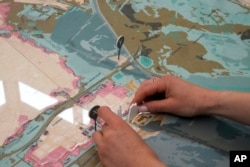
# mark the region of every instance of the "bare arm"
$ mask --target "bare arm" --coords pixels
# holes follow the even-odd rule
[[[222,116],[245,124],[250,125],[250,93],[241,92],[225,91],[215,91],[211,93],[210,98],[212,99],[213,97],[213,102],[214,102],[213,106],[203,112],[207,112],[205,114]]]

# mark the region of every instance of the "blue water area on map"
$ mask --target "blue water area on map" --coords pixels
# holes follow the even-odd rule
[[[34,9],[33,5],[25,5],[24,8],[25,9],[21,12],[17,14],[20,16],[25,16],[30,19],[33,20],[47,20],[50,16],[56,12],[56,10],[51,6],[47,6],[45,7],[41,5],[40,4],[40,9],[39,7],[39,5],[37,6],[39,9],[37,10]]]
[[[207,59],[216,61],[223,65],[226,69],[234,73],[239,70],[239,68],[243,71],[250,74],[249,70],[244,66],[250,67],[250,45],[248,45],[243,41],[241,40],[239,35],[232,33],[214,33],[208,32],[204,33],[204,31],[194,29],[190,32],[188,28],[174,25],[170,25],[163,27],[162,30],[165,34],[169,34],[171,32],[183,32],[187,33],[187,39],[190,41],[195,41],[198,37],[199,39],[199,43],[205,48],[207,52],[203,57]],[[202,38],[199,38],[200,36],[202,35]]]
[[[70,57],[68,62],[71,68],[79,72],[80,66],[79,69],[74,65],[74,61],[77,65],[77,61],[84,61],[96,68],[97,67],[102,67],[107,69],[112,70],[117,66],[117,63],[107,58],[117,55],[117,49],[115,46],[116,40],[114,35],[104,21],[97,15],[90,14],[86,13],[79,9],[74,8],[67,12],[59,18],[51,37],[52,40],[58,43],[66,46],[67,50],[73,53],[77,53],[78,58],[74,57]],[[92,66],[84,66],[86,67],[90,67]]]
[[[62,16],[58,19],[57,23],[52,33],[51,38],[51,39],[59,44],[66,44],[72,41],[72,37],[73,37],[79,32],[81,27],[85,24],[90,17],[90,15],[76,8],[73,8],[73,9],[67,12]]]
[[[160,16],[157,10],[163,8],[166,8],[177,13],[175,14],[180,14],[187,20],[189,20],[196,23],[207,25],[216,25],[220,24],[222,25],[226,23],[233,23],[246,24],[246,25],[250,23],[249,16],[250,14],[246,8],[242,8],[241,6],[231,2],[228,0],[208,0],[210,1],[204,0],[200,0],[199,2],[192,0],[167,0],[169,1],[163,0],[152,0],[148,1],[134,0],[135,1],[131,1],[132,6],[136,12],[145,10],[146,7],[151,7],[155,12],[156,10],[156,17]],[[214,17],[207,17],[211,14],[212,10],[211,9],[217,10],[216,11],[217,15],[213,14]],[[222,18],[219,17],[222,16],[223,18],[221,24],[217,21]],[[249,19],[248,23],[245,22]]]
[[[227,90],[240,91],[244,91],[249,92],[250,90],[250,77],[246,77],[228,76],[214,78],[206,77],[195,75],[190,75],[187,79],[188,81],[211,89],[220,90]]]
[[[55,42],[61,45],[64,45],[68,52],[68,54],[66,53],[65,58],[67,59],[66,64],[73,70],[75,74],[82,77],[87,82],[91,81],[95,81],[103,77],[113,70],[117,67],[117,62],[113,61],[109,58],[117,55],[117,49],[115,45],[116,41],[115,36],[111,31],[107,25],[98,15],[90,14],[86,13],[79,9],[73,8],[58,19],[58,21],[53,32],[52,31],[51,39]],[[96,78],[96,80],[91,79]]]
[[[153,60],[151,58],[144,56],[140,56],[139,59],[139,63],[145,68],[150,68],[153,64]]]
[[[10,36],[10,31],[6,30],[0,30],[0,36],[5,36],[6,37]]]
[[[143,130],[148,131],[160,131],[158,135],[146,139],[146,141],[155,151],[163,162],[167,163],[170,166],[212,166],[218,166],[218,167],[227,165],[228,161],[228,157],[225,152],[220,151],[207,146],[185,137],[181,135],[177,135],[177,133],[173,133],[170,131],[168,129],[179,128],[183,130],[183,133],[189,133],[197,137],[196,131],[192,128],[191,132],[183,129],[190,126],[190,122],[194,122],[188,119],[180,121],[175,122],[170,116],[166,118],[169,126],[174,126],[172,127],[166,128],[164,122],[163,124],[156,121],[150,123],[142,127]],[[218,142],[217,138],[211,140],[208,136],[208,143],[213,142]],[[200,130],[204,129],[202,126],[194,125],[194,128],[201,128]],[[209,123],[210,127],[211,125],[210,130],[213,130],[213,126]],[[228,125],[221,127],[227,128]],[[214,134],[217,131],[213,131]],[[180,119],[177,117],[173,117],[175,118]],[[184,123],[187,121],[188,124]],[[176,123],[171,123],[173,121]],[[208,130],[209,133],[212,132]],[[221,124],[217,125],[220,126]],[[200,121],[203,122],[203,120]]]
[[[117,51],[115,47],[116,40],[109,28],[103,20],[97,15],[91,15],[75,8],[70,11],[66,13],[61,17],[59,18],[51,37],[52,39],[60,44],[66,44],[70,47],[80,52],[84,52],[88,51],[92,53],[99,54],[104,54],[107,52],[116,53]]]
[[[67,66],[71,68],[77,76],[82,76],[82,78],[81,82],[83,82],[87,83],[86,88],[90,86],[105,76],[109,73],[109,69],[105,67],[104,68],[101,64],[98,66],[96,66],[96,62],[92,60],[85,61],[87,60],[82,56],[77,53],[74,54],[72,54],[68,57],[67,58],[67,63],[66,61]]]
[[[182,160],[187,164],[197,166],[218,166],[218,161],[222,161],[223,163],[224,158],[222,158],[220,154],[217,152],[216,151],[208,153],[208,149],[207,149],[203,147],[186,145],[187,146],[182,146],[177,148],[178,151],[184,151],[188,152],[190,156],[196,155],[198,159],[193,158],[189,160]]]
[[[145,140],[153,149],[157,154],[159,156],[160,160],[167,164],[171,167],[196,166],[211,166],[216,167],[227,166],[229,165],[229,161],[228,156],[216,150],[209,147],[183,137],[164,131],[160,131],[160,132],[157,136],[151,137]]]
[[[250,71],[250,54],[249,55],[249,56],[242,61],[242,64],[248,67],[249,68],[246,68],[244,69]],[[250,53],[250,49],[249,52]]]
[[[26,153],[35,143],[34,143],[23,149],[20,152],[16,150],[20,150],[23,146],[28,144],[31,140],[31,139],[35,139],[37,138],[40,131],[44,128],[43,125],[45,125],[49,119],[51,115],[48,114],[48,112],[45,112],[41,114],[41,120],[37,121],[34,119],[29,122],[25,127],[23,133],[22,131],[22,135],[16,136],[16,138],[11,139],[4,147],[0,147],[0,154],[7,154],[14,153],[10,156],[12,157],[7,156],[3,158],[4,159],[0,161],[0,166],[12,166],[9,164],[13,163],[10,161],[16,162],[14,161],[19,161],[19,158],[24,156]],[[51,111],[50,114],[52,114]]]
[[[123,76],[124,75],[120,72],[119,72],[114,75],[113,76],[114,78],[118,80],[122,78]]]
[[[190,41],[196,41],[198,38],[198,43],[202,45],[206,50],[206,54],[202,56],[207,60],[211,60],[220,63],[226,70],[214,70],[214,75],[227,71],[230,76],[239,76],[250,77],[250,46],[247,40],[241,40],[240,35],[235,33],[231,33],[233,28],[233,24],[237,24],[250,25],[250,14],[247,9],[239,5],[226,0],[216,1],[217,0],[205,1],[201,0],[198,4],[197,1],[187,0],[175,1],[177,0],[167,1],[163,0],[141,1],[136,0],[131,2],[133,9],[137,12],[142,11],[147,13],[146,7],[150,7],[155,13],[155,17],[159,17],[159,9],[165,8],[171,11],[175,11],[177,15],[173,15],[173,18],[169,20],[169,25],[162,27],[161,31],[167,35],[168,35],[172,32],[183,32],[187,34],[187,39]],[[178,13],[185,19],[191,22],[203,25],[211,25],[210,29],[210,31],[198,30],[194,28],[191,30],[192,25],[188,27],[177,26],[175,22]],[[167,68],[184,77],[191,75],[187,70],[179,66],[173,65],[168,65],[167,61],[159,58],[159,63],[163,64]],[[172,36],[177,42],[183,42],[182,37],[177,33],[173,33]],[[228,23],[232,25],[223,26],[224,33],[217,33],[219,25],[223,25]],[[212,76],[208,73],[201,73],[197,72],[196,75],[206,77]],[[165,57],[169,57],[172,51],[172,49],[163,55]],[[218,25],[213,27],[216,29],[213,29],[212,25]]]
[[[130,79],[129,78],[126,74],[125,76],[124,73],[120,71],[119,72],[115,74],[112,76],[112,80],[117,84],[122,85],[126,83],[128,83],[126,82]]]

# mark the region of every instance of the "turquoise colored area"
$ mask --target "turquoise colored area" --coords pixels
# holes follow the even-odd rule
[[[139,77],[139,76],[135,75],[133,78],[131,75],[126,74],[126,70],[125,72],[121,71],[118,72],[112,76],[112,80],[115,84],[124,86],[127,82],[128,84],[128,81],[132,80],[136,80],[136,76]],[[126,94],[129,96],[130,96],[135,92],[130,91]],[[142,75],[142,76],[140,76],[141,78],[143,76],[143,74],[139,74]]]
[[[10,36],[10,31],[6,30],[0,30],[0,36]]]
[[[204,31],[192,29],[194,30],[190,31],[189,32],[189,28],[169,24],[171,25],[166,26],[161,29],[166,35],[172,32],[183,32],[187,33],[187,39],[190,41],[194,41],[199,38],[199,43],[206,49],[206,53],[205,58],[209,60],[213,60],[219,63],[225,67],[230,73],[230,75],[238,75],[238,70],[244,71],[245,75],[250,76],[250,72],[246,66],[250,68],[249,58],[250,60],[250,45],[247,45],[246,42],[241,40],[239,35],[232,33],[216,33],[208,32],[204,33]],[[177,68],[173,66],[167,66],[167,68],[179,73]],[[182,39],[178,37],[178,33],[172,34],[173,37],[181,42]],[[204,76],[207,74],[198,74]],[[202,35],[202,38],[199,37]]]
[[[250,92],[250,77],[231,76],[227,76],[214,78],[206,77],[195,75],[190,75],[187,79],[188,81],[211,89],[220,90],[226,90],[243,91]]]
[[[38,10],[37,10],[32,6],[34,5],[28,4],[24,6],[24,10],[17,14],[21,17],[22,16],[24,16],[32,20],[47,20],[51,15],[55,13],[56,10],[52,7],[54,6],[49,6],[45,7],[47,8],[43,7]]]
[[[146,7],[149,7],[156,12],[156,16],[158,16],[158,14],[157,10],[161,8],[166,8],[171,11],[175,11],[176,13],[181,15],[187,20],[189,20],[196,23],[207,25],[222,25],[226,23],[227,23],[250,24],[245,21],[249,20],[250,16],[249,9],[245,8],[243,8],[239,5],[230,1],[231,0],[211,0],[207,1],[203,0],[198,2],[194,0],[154,0],[146,1],[136,0],[132,0],[131,3],[136,11],[137,12],[145,10]],[[215,21],[214,17],[206,17],[211,13],[211,9],[217,9],[217,13],[218,19],[221,15],[222,16],[224,20],[220,23]]]
[[[151,58],[144,56],[140,56],[139,59],[139,63],[145,68],[150,68],[153,64],[153,60]]]
[[[92,84],[98,81],[104,77],[110,72],[107,68],[103,68],[101,64],[99,66],[95,66],[95,63],[97,62],[91,61],[92,60],[87,61],[77,54],[71,54],[71,56],[67,57],[67,63],[66,61],[67,66],[71,68],[71,70],[73,70],[75,75],[78,76],[82,76],[82,80],[79,82],[84,82],[86,85],[87,83],[86,88],[90,87]],[[94,70],[93,71],[93,66],[96,69]]]
[[[117,5],[113,4],[110,3],[110,0],[106,0],[106,1],[112,10],[115,11]]]
[[[117,67],[117,63],[109,59],[103,58],[104,56],[108,55],[112,56],[117,54],[117,49],[115,46],[116,39],[108,27],[100,16],[86,13],[78,8],[72,8],[59,18],[54,30],[52,33],[51,38],[55,44],[56,43],[65,46],[66,52],[63,52],[67,61],[66,62],[67,66],[74,71],[75,75],[82,76],[83,80],[81,81],[88,84],[88,86],[99,80],[106,75],[111,71]]]
[[[29,22],[28,25],[30,27],[35,27],[35,23],[33,22]]]
[[[30,33],[34,34],[43,34],[43,31],[41,30],[35,30]]]
[[[52,31],[51,39],[59,44],[63,44],[62,45],[67,43],[70,42],[74,36],[79,32],[81,27],[84,26],[89,19],[90,18],[89,14],[88,14],[77,8],[73,8],[65,14],[59,18],[53,32]]]
[[[113,76],[115,80],[120,80],[123,76],[124,75],[120,72],[117,73]]]
[[[84,52],[88,51],[90,55],[91,54],[95,55],[104,54],[104,52],[111,52],[116,53],[117,48],[115,46],[116,39],[112,33],[109,28],[104,22],[100,16],[96,15],[92,15],[85,12],[77,8],[74,8],[69,11],[59,18],[51,37],[52,40],[60,44],[67,44],[70,48],[75,50],[79,52],[83,51]],[[87,45],[89,46],[84,46],[84,44]]]
[[[126,83],[127,79],[122,72],[119,72],[115,74],[112,76],[112,80],[115,81],[113,82],[119,85],[124,85],[122,84]]]

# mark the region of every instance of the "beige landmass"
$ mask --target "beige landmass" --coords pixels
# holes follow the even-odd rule
[[[156,50],[152,50],[157,54],[149,56],[154,60],[154,62],[160,61],[157,59],[161,58],[164,59],[164,56],[160,55],[162,54],[156,51],[158,51],[165,45],[169,46],[171,48],[175,48],[179,49],[178,52],[177,52],[173,54],[174,50],[171,51],[172,55],[167,58],[166,60],[168,65],[177,65],[186,69],[190,72],[193,73],[197,72],[212,73],[214,69],[224,69],[224,67],[219,63],[215,61],[207,60],[202,58],[207,52],[206,50],[201,44],[192,42],[187,40],[187,34],[182,32],[172,32],[165,36],[168,40],[167,39],[163,45],[163,43],[159,44],[153,39],[152,43],[150,42],[146,42],[145,45]],[[178,45],[178,40],[177,42],[176,36],[179,36],[182,40],[181,45]],[[155,63],[153,67],[157,68],[158,63]],[[166,50],[167,53],[170,50]],[[165,70],[161,68],[161,71]],[[187,46],[191,46],[192,47],[187,47]],[[165,71],[163,72],[167,72],[169,71]],[[151,45],[153,44],[154,46]]]
[[[250,1],[248,0],[231,0],[231,1],[240,5],[249,9],[250,9]]]
[[[79,106],[75,105],[64,112],[68,112],[67,117],[62,117],[58,116],[52,120],[52,121],[46,129],[47,133],[42,135],[39,140],[40,142],[37,149],[32,153],[35,157],[40,159],[40,160],[44,158],[59,147],[69,151],[77,146],[84,145],[92,140],[88,136],[81,134],[92,125],[93,127],[93,121],[91,125],[88,115],[88,111],[95,105],[105,106],[109,106],[117,115],[119,109],[122,109],[122,112],[125,112],[128,108],[133,97],[133,95],[120,97],[114,95],[112,91],[110,91],[103,94],[92,94],[94,98],[87,103],[83,105]],[[141,137],[146,138],[154,136],[159,132],[148,132],[144,131],[137,127],[131,125],[134,129]],[[138,88],[134,80],[129,80],[126,85],[125,88],[132,91]],[[154,121],[161,120],[161,116],[156,116]]]
[[[86,3],[89,3],[89,0],[66,0],[69,2],[74,2],[79,5],[82,5]]]
[[[127,61],[128,61],[128,58],[124,55],[121,54],[119,60],[118,59],[118,55],[111,57],[110,60],[111,60],[118,63],[120,65],[121,65]]]
[[[58,2],[55,0],[14,0],[14,2],[22,3],[31,4],[40,4],[46,6],[55,6],[60,8],[64,10],[68,10],[70,6],[66,4]]]
[[[122,98],[115,96],[112,92],[108,92],[104,97],[102,94],[97,94],[93,95],[94,99],[83,105],[81,107],[76,105],[71,108],[71,111],[65,111],[73,115],[71,121],[70,116],[62,118],[58,116],[51,122],[47,129],[49,135],[42,135],[39,140],[43,142],[39,144],[39,147],[34,153],[35,156],[41,159],[46,156],[57,148],[62,147],[67,150],[71,150],[73,148],[77,145],[81,145],[90,141],[89,137],[82,134],[84,129],[86,129],[92,125],[88,116],[88,112],[92,107],[96,105],[105,106],[109,106],[113,111],[117,113],[118,109],[121,107],[123,111],[127,110],[131,100],[132,96],[126,96]],[[82,128],[83,130],[78,130]],[[118,102],[122,101],[122,103]]]
[[[61,147],[70,152],[74,150],[78,145],[82,145],[90,140],[88,137],[81,134],[82,132],[76,122],[73,124],[59,117],[56,117],[50,124],[47,129],[48,134],[46,136],[45,134],[40,137],[39,141],[43,141],[39,143],[38,149],[32,153],[34,155],[41,160],[47,156],[52,152]],[[73,111],[75,119],[79,119],[83,116],[78,114],[81,113],[76,111],[80,110],[76,105],[75,107],[73,107],[74,113]],[[62,158],[58,157],[58,160]],[[47,157],[48,159],[49,161],[49,157]]]
[[[57,14],[53,13],[47,20],[36,20],[34,21],[27,18],[23,16],[20,17],[18,13],[19,13],[24,10],[25,3],[11,3],[10,6],[10,10],[8,14],[8,16],[6,20],[12,26],[14,30],[19,30],[17,31],[23,30],[27,30],[33,32],[31,31],[37,30],[41,30],[45,33],[51,33],[53,30],[56,23]],[[35,27],[29,26],[28,24],[33,22],[35,23]],[[32,3],[35,2],[30,0],[30,3]],[[38,2],[42,3],[41,1]],[[14,7],[11,6],[14,5]],[[34,8],[36,8],[35,6]],[[57,10],[59,10],[58,8]]]
[[[0,107],[0,113],[1,115],[0,120],[1,124],[0,129],[0,144],[2,144],[5,139],[15,133],[15,132],[20,126],[18,120],[21,115],[25,116],[29,119],[31,119],[38,115],[42,110],[38,110],[31,105],[34,99],[31,97],[28,103],[23,101],[25,94],[21,94],[21,92],[25,92],[27,90],[20,90],[20,83],[26,85],[32,89],[36,90],[48,96],[48,98],[53,98],[48,95],[53,91],[58,88],[66,88],[70,90],[73,96],[78,90],[73,87],[73,81],[77,79],[72,73],[68,73],[60,64],[59,55],[52,53],[49,54],[44,52],[41,48],[37,48],[26,42],[24,42],[15,36],[14,35],[9,38],[0,38],[0,63],[0,69],[1,67],[0,75],[0,79],[3,83],[4,91],[4,96],[7,102]],[[56,101],[66,100],[61,97],[57,97]],[[46,107],[46,103],[42,105]],[[45,103],[42,100],[41,103]]]
[[[8,13],[7,21],[14,29],[15,30],[21,31],[23,30],[31,32],[39,30],[40,31],[44,33],[50,33],[53,31],[57,21],[58,17],[68,10],[71,6],[81,6],[85,10],[84,6],[86,6],[86,12],[90,13],[92,12],[91,8],[88,7],[89,3],[89,0],[69,0],[62,2],[63,1],[53,0],[14,0],[14,3],[10,3],[10,10]],[[33,20],[24,16],[20,16],[20,11],[21,13],[24,9],[25,4],[29,4],[33,5],[33,10],[39,12],[41,12],[41,14],[44,14],[37,5],[52,6],[54,6],[56,11],[55,13],[51,13],[46,20]],[[42,34],[35,35],[38,37],[42,37]],[[34,23],[34,26],[30,26],[29,23]]]

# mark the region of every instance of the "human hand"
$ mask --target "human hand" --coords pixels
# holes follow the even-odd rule
[[[167,75],[161,78],[152,78],[154,79],[144,81],[138,89],[132,102],[133,103],[137,103],[139,106],[139,112],[163,112],[170,113],[182,116],[190,117],[206,113],[205,112],[209,107],[211,99],[212,100],[211,96],[214,92],[212,90],[206,89],[193,84],[187,82],[179,78],[174,76]]]
[[[165,165],[160,162],[157,156],[149,146],[144,143],[144,142],[136,132],[124,121],[114,113],[107,107],[100,107],[98,110],[98,117],[104,120],[106,122],[103,126],[101,131],[96,131],[93,135],[93,139],[97,145],[99,158],[103,165],[107,167],[150,167],[155,166],[160,167]]]

